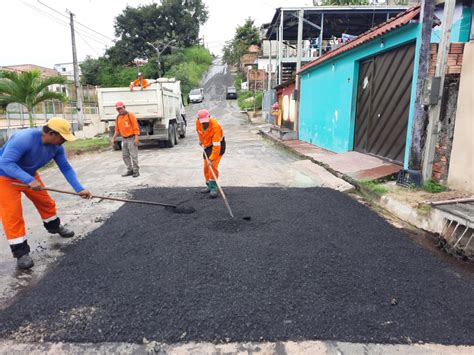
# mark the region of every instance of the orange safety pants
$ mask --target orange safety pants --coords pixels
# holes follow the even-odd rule
[[[204,175],[206,182],[210,181],[214,181],[215,179],[211,171],[211,169],[205,158],[204,159]],[[212,168],[217,179],[219,176],[218,167],[222,156],[218,156],[216,159],[212,160]]]
[[[21,198],[21,193],[24,193],[33,203],[43,220],[45,226],[50,222],[58,219],[56,213],[56,205],[54,200],[49,196],[48,192],[44,190],[36,191],[26,187],[13,186],[12,183],[22,183],[21,181],[3,176],[0,176],[0,216],[6,237],[11,247],[26,242],[26,236],[25,225],[23,217]],[[38,173],[34,178],[44,186]]]

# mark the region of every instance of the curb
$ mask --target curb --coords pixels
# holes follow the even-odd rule
[[[258,133],[264,137],[264,138],[268,139],[282,147],[288,151],[302,158],[304,158],[322,167],[332,174],[336,177],[341,179],[354,186],[357,190],[362,192],[364,188],[358,181],[347,175],[339,172],[335,170],[328,165],[294,150],[284,144],[279,140],[268,133],[260,129]]]

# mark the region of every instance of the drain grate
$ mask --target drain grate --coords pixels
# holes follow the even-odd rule
[[[464,252],[468,251],[474,236],[474,229],[462,221],[458,219],[451,219],[445,218],[444,222],[444,226],[441,235],[451,247],[453,250]]]

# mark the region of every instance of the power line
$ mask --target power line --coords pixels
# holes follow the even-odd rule
[[[88,26],[77,21],[75,21],[75,23],[80,25],[97,34],[112,42],[114,41],[114,40],[107,36],[93,29]],[[60,15],[65,17],[68,18],[68,16],[55,9],[44,3],[39,0],[37,0],[39,4],[40,4],[57,13]]]
[[[24,2],[26,1],[21,1],[22,4],[28,7],[34,11],[52,20],[57,23],[61,24],[67,27],[69,27],[69,23],[64,21],[61,19],[55,16],[50,13],[40,9],[31,4]],[[96,36],[82,30],[76,29],[75,31],[78,33],[82,33],[83,35],[91,40],[96,42],[102,45],[107,45],[110,43]]]
[[[78,35],[85,44],[100,57],[102,55],[92,47],[84,38],[80,33],[77,33]]]

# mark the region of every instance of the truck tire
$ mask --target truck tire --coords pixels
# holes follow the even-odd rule
[[[175,123],[173,124],[174,128],[174,139],[175,145],[178,145],[179,141],[178,127],[177,123]]]
[[[175,131],[176,129],[174,124],[169,124],[168,131],[168,136],[170,138],[166,141],[166,145],[168,148],[172,148],[176,143],[176,135]]]
[[[122,147],[121,142],[115,142],[113,145],[113,150],[116,151],[121,150]]]
[[[185,138],[186,136],[186,124],[184,123],[182,123],[182,127],[181,132],[179,135],[179,138]]]

